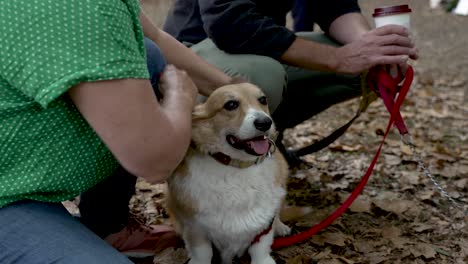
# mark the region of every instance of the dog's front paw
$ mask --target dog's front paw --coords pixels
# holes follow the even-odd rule
[[[188,263],[189,264],[210,264],[211,262],[212,261],[206,262],[198,260],[190,259]]]
[[[274,232],[275,236],[286,236],[290,234],[291,232],[291,228],[285,224],[277,218],[274,223]]]
[[[252,260],[251,264],[276,264],[275,260],[270,256],[268,254],[268,256],[262,259],[258,260]]]

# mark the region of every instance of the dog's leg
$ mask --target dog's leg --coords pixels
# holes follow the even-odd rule
[[[221,251],[220,256],[221,254],[222,264],[232,264],[232,262],[235,256],[235,254],[233,254],[230,252],[222,252]]]
[[[292,229],[281,221],[279,215],[277,215],[274,220],[273,225],[274,235],[277,236],[285,236],[290,234],[291,230]]]
[[[262,236],[259,241],[250,246],[249,250],[248,251],[251,257],[251,263],[254,264],[274,264],[276,263],[274,259],[270,256],[271,248],[272,242],[273,244],[273,238],[274,232],[272,229],[269,233]]]
[[[213,256],[213,252],[211,243],[202,232],[195,227],[191,227],[189,228],[185,227],[184,229],[183,236],[184,242],[190,258],[189,264],[210,264]]]

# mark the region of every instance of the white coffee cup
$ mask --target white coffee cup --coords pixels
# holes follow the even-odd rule
[[[391,24],[400,25],[410,29],[410,16],[412,11],[408,5],[399,5],[395,6],[390,6],[382,7],[374,9],[373,15],[376,28],[382,26]]]

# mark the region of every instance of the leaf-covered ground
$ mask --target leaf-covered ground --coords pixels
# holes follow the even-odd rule
[[[462,209],[457,208],[438,192],[431,180],[420,171],[410,149],[401,143],[397,131],[393,129],[383,148],[382,154],[368,184],[362,194],[346,213],[325,230],[304,243],[277,251],[273,253],[278,262],[291,264],[308,263],[468,263],[468,218],[464,213],[468,208],[468,104],[468,56],[467,39],[468,17],[455,16],[440,10],[430,10],[428,1],[382,1],[360,0],[365,15],[370,13],[376,5],[407,3],[413,8],[412,31],[422,57],[416,62],[412,62],[416,72],[415,81],[401,110],[417,146],[417,150],[433,175],[448,193],[461,204]],[[369,108],[351,127],[348,132],[328,148],[305,158],[314,165],[311,169],[292,172],[289,184],[288,203],[293,206],[305,206],[313,209],[311,213],[301,218],[288,221],[294,232],[304,230],[322,220],[346,198],[360,179],[377,149],[387,124],[388,115],[381,101],[376,101]],[[357,108],[359,100],[353,100],[329,109],[286,133],[285,145],[292,148],[304,146],[327,135],[350,119]],[[152,186],[140,181],[137,195],[132,199],[131,206],[133,211],[143,216],[151,224],[167,223],[167,216],[164,210],[161,186]],[[138,263],[184,263],[187,258],[183,249],[170,249],[152,259],[134,261]]]

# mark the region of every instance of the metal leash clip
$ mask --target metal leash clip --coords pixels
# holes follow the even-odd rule
[[[400,134],[401,141],[406,145],[410,147],[415,147],[412,136],[408,131],[408,133],[402,134]]]

